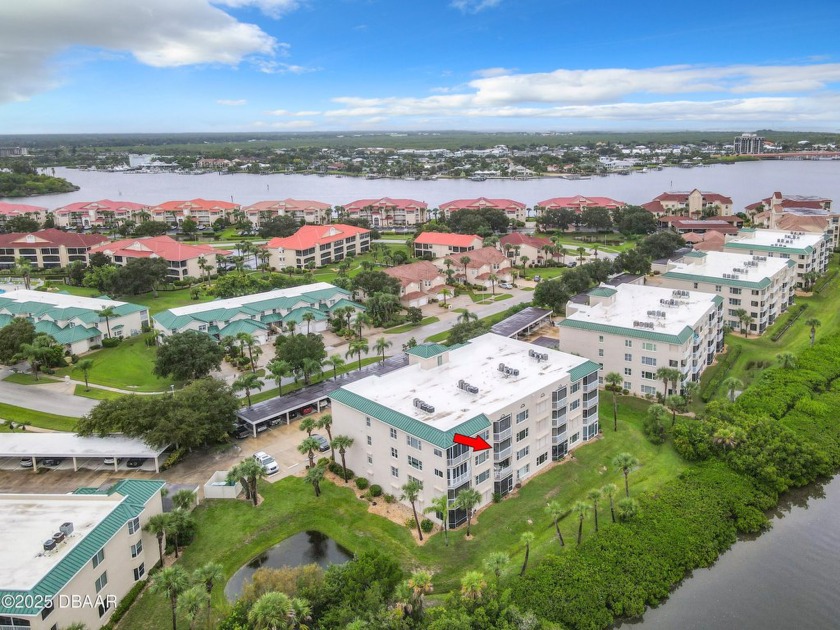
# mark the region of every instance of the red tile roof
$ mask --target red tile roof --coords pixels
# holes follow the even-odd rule
[[[319,209],[323,210],[331,208],[330,204],[311,200],[298,200],[289,198],[282,200],[272,200],[260,201],[242,208],[245,212],[276,209],[289,211],[311,209]]]
[[[515,246],[528,245],[537,249],[544,247],[542,246],[552,245],[552,241],[547,238],[541,238],[517,232],[513,232],[505,235],[499,241],[502,246],[509,245]]]
[[[429,232],[424,231],[414,240],[415,244],[421,244],[442,245],[456,247],[468,247],[473,245],[475,240],[478,239],[480,243],[484,241],[478,236],[473,234],[469,235],[451,233]]]
[[[611,198],[603,197],[586,197],[579,195],[571,197],[556,197],[542,201],[537,204],[542,207],[555,209],[564,208],[574,209],[579,211],[585,208],[597,207],[612,208],[618,208],[626,206],[626,202],[616,200]]]
[[[463,199],[455,200],[440,204],[439,209],[446,211],[453,211],[463,209],[470,209],[493,208],[505,210],[512,209],[526,209],[526,204],[510,199],[492,199],[482,197],[475,199]]]
[[[725,221],[718,221],[691,219],[682,217],[665,217],[660,221],[670,223],[673,228],[679,230],[698,231],[696,230],[716,231],[728,234],[734,234],[738,233],[738,228]]]
[[[36,206],[23,204],[0,202],[0,214],[8,216],[15,216],[24,215],[30,213],[37,213],[46,212],[47,208]]]
[[[661,201],[655,200],[644,204],[643,203],[641,207],[650,212],[656,214],[665,213],[666,209],[662,206]]]
[[[164,202],[154,207],[156,210],[173,210],[196,209],[205,209],[203,210],[218,209],[231,210],[239,207],[239,204],[230,202],[198,198],[190,200],[180,200]]]
[[[418,282],[426,280],[433,280],[441,276],[439,269],[430,261],[424,260],[404,265],[400,265],[384,269],[384,273],[399,280],[404,287],[413,282]]]
[[[682,203],[687,203],[689,196],[695,191],[690,191],[686,192],[667,192],[659,195],[653,200],[658,201],[674,201]],[[732,199],[726,196],[716,193],[698,191],[703,197],[706,202],[719,202],[725,204],[733,204]]]
[[[461,270],[465,266],[460,262],[460,258],[466,256],[470,258],[470,262],[467,265],[468,268],[479,268],[488,264],[499,264],[505,262],[509,263],[509,259],[500,251],[494,247],[484,247],[476,250],[451,255],[447,257],[455,264],[456,269],[460,266]]]
[[[121,256],[129,258],[144,258],[154,256],[162,258],[168,261],[182,261],[209,255],[229,255],[230,251],[216,249],[208,245],[190,245],[181,243],[168,236],[156,236],[121,240],[91,249],[90,253],[100,252],[112,256]]]
[[[90,201],[76,202],[56,209],[54,212],[61,215],[68,214],[72,212],[85,212],[89,210],[106,211],[129,210],[138,211],[148,207],[148,205],[139,203],[124,201],[116,201],[105,199],[97,201]]]
[[[44,246],[91,247],[108,242],[108,238],[100,234],[80,234],[73,232],[66,232],[54,228],[51,228],[30,233],[10,233],[0,235],[0,246],[11,247],[20,247],[36,245]]]
[[[304,250],[319,245],[370,232],[366,229],[344,224],[329,224],[325,225],[307,225],[302,227],[290,237],[275,237],[266,244],[266,249],[273,249]]]
[[[419,208],[424,209],[428,207],[426,202],[410,199],[401,199],[385,197],[377,199],[362,199],[354,201],[344,205],[345,210],[349,212],[357,212],[367,207],[371,207],[375,209],[384,209],[391,208],[400,209]]]
[[[829,227],[829,220],[827,216],[785,214],[776,221],[775,229],[782,230],[799,230],[811,232],[823,232]]]

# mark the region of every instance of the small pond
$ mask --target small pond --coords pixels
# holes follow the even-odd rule
[[[351,559],[353,554],[319,531],[307,531],[299,533],[284,540],[270,548],[251,560],[234,574],[225,586],[225,594],[229,601],[234,601],[239,597],[245,585],[259,568],[265,567],[272,568],[279,568],[285,566],[297,566],[315,563],[325,568],[332,564],[341,564]]]

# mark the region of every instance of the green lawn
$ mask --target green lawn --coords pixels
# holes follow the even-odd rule
[[[572,234],[560,235],[553,235],[541,233],[535,233],[536,237],[548,238],[553,236],[557,236],[558,241],[571,255],[581,246],[591,249],[597,244],[599,251],[605,251],[617,253],[636,247],[637,241],[632,239],[626,240],[619,244],[604,245],[603,236],[600,243],[593,242],[589,243],[576,239]],[[610,238],[611,241],[616,237],[622,236],[614,233]]]
[[[418,327],[419,327],[438,322],[439,318],[435,316],[431,316],[422,319],[421,321],[415,324],[410,323],[384,330],[383,332],[391,334],[403,333],[408,332]]]
[[[632,452],[642,465],[630,475],[631,494],[655,491],[687,467],[668,444],[654,447],[642,434],[640,427],[647,403],[628,397],[621,400],[618,433],[612,431],[612,405],[602,404],[601,420],[604,432],[602,438],[576,450],[573,458],[530,479],[528,483],[500,503],[486,508],[473,523],[473,540],[465,540],[465,526],[450,533],[448,547],[441,532],[434,533],[423,547],[416,545],[405,527],[368,513],[365,504],[349,490],[329,483],[322,484],[323,495],[316,499],[311,487],[296,476],[270,484],[261,481],[260,493],[266,501],[257,509],[242,501],[208,501],[196,510],[197,530],[195,542],[185,550],[181,563],[189,571],[209,561],[220,562],[227,577],[263,550],[300,531],[312,529],[323,532],[354,553],[377,549],[399,560],[406,569],[420,566],[434,571],[435,593],[439,595],[451,590],[466,571],[478,568],[491,551],[504,551],[512,555],[508,573],[517,572],[524,552],[519,543],[520,534],[528,529],[536,535],[530,558],[535,562],[549,553],[574,553],[577,524],[571,516],[561,521],[561,530],[568,544],[560,548],[552,525],[543,512],[546,502],[555,499],[567,506],[583,498],[588,490],[613,482],[623,490],[623,477],[611,465],[614,456],[623,451]],[[169,610],[164,599],[146,592],[123,620],[122,628],[153,630],[167,625]],[[222,583],[213,590],[214,602],[218,609],[226,609]],[[611,527],[608,505],[600,505],[601,527]],[[585,524],[584,536],[593,535],[591,517]]]
[[[74,395],[77,396],[97,400],[111,400],[119,398],[125,395],[120,393],[93,387],[86,391],[84,384],[76,384],[74,391]]]
[[[484,322],[489,327],[498,323],[507,317],[506,311],[502,311],[502,312],[482,318],[478,321]],[[445,330],[425,338],[424,342],[443,342],[449,337],[449,330]],[[467,309],[455,309],[455,312],[463,313]]]
[[[485,303],[490,301],[494,301],[496,302],[505,300],[513,297],[512,294],[505,293],[503,294],[495,294],[495,295],[490,292],[481,293],[477,293],[471,292],[470,296],[473,302],[478,303]]]
[[[40,373],[37,381],[32,373],[26,373],[14,373],[3,379],[4,381],[18,384],[29,385],[34,385],[59,382],[59,380],[43,374],[44,373]]]
[[[128,390],[150,392],[167,390],[174,381],[156,377],[152,372],[157,348],[145,346],[145,334],[125,339],[118,347],[99,350],[84,356],[95,361],[87,379],[92,384]],[[55,371],[61,376],[68,374],[75,379],[82,379],[84,375],[78,370],[73,370],[73,366]]]
[[[134,296],[119,296],[117,300],[146,306],[152,315],[165,310],[194,303],[206,302],[215,298],[202,293],[198,300],[192,300],[189,289],[179,289],[172,291],[158,291],[158,298],[151,293]],[[96,289],[52,283],[54,287],[71,294],[86,297],[96,297],[102,294]]]
[[[0,402],[0,418],[17,423],[23,423],[42,428],[58,431],[73,431],[78,419],[70,417],[41,412],[29,409],[17,407]]]

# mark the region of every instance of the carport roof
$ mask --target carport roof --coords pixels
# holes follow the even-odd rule
[[[96,437],[86,437],[65,433],[6,433],[0,443],[0,457],[62,457],[95,458],[108,456],[130,458],[158,458],[167,448],[154,448],[139,440],[122,436]]]

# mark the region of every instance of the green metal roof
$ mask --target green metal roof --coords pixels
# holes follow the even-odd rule
[[[406,350],[406,354],[408,354],[419,357],[424,359],[432,357],[442,353],[443,352],[452,349],[441,344],[433,343],[421,343],[412,348]]]
[[[719,295],[715,295],[712,299],[713,303],[718,306],[725,302],[723,297]]]
[[[559,327],[593,331],[619,335],[626,337],[631,337],[649,341],[655,341],[681,345],[693,336],[694,332],[692,328],[687,326],[677,335],[656,332],[645,329],[641,329],[630,326],[617,326],[590,322],[572,319],[566,319],[558,323]]]
[[[219,335],[223,337],[235,336],[240,333],[245,333],[252,334],[255,332],[261,332],[267,330],[267,326],[261,322],[247,319],[243,319],[241,320],[236,320],[219,330]]]
[[[725,278],[721,276],[705,276],[701,275],[669,271],[662,274],[662,278],[669,278],[694,282],[704,282],[716,285],[722,285],[754,289],[763,289],[771,285],[771,280],[766,277],[759,281],[755,282]],[[796,264],[792,261],[787,262],[791,263]]]
[[[739,242],[733,241],[725,244],[724,249],[730,248],[752,250],[756,251],[775,252],[804,255],[813,253],[814,249],[809,245],[804,248],[789,247],[781,246],[763,245],[751,244],[748,242]]]
[[[596,297],[610,297],[616,294],[618,290],[608,287],[596,287],[588,292],[588,295]]]
[[[443,431],[423,422],[400,413],[343,388],[339,388],[330,394],[330,398],[355,409],[366,415],[374,417],[383,422],[441,448],[445,449],[450,447],[454,444],[453,439],[455,432],[470,436],[474,435],[490,426],[490,421],[483,413],[476,416],[447,431]]]
[[[598,371],[601,368],[599,364],[589,360],[588,360],[583,363],[573,368],[569,371],[570,381],[574,382],[583,378],[588,375]]]
[[[146,504],[166,484],[161,481],[132,479],[120,481],[105,492],[90,488],[80,488],[74,494],[86,495],[105,494],[118,494],[125,498],[101,521],[70,550],[64,556],[31,590],[0,590],[0,614],[22,616],[35,616],[42,610],[43,606],[33,607],[8,607],[1,604],[8,598],[23,595],[25,602],[27,597],[34,602],[55,597],[114,535],[131,520],[142,513]]]
[[[304,322],[303,317],[305,313],[311,313],[314,317],[316,321],[324,321],[328,316],[323,312],[317,309],[309,307],[302,307],[304,308],[299,308],[292,311],[282,318],[283,322],[293,321],[297,324],[301,324]]]

